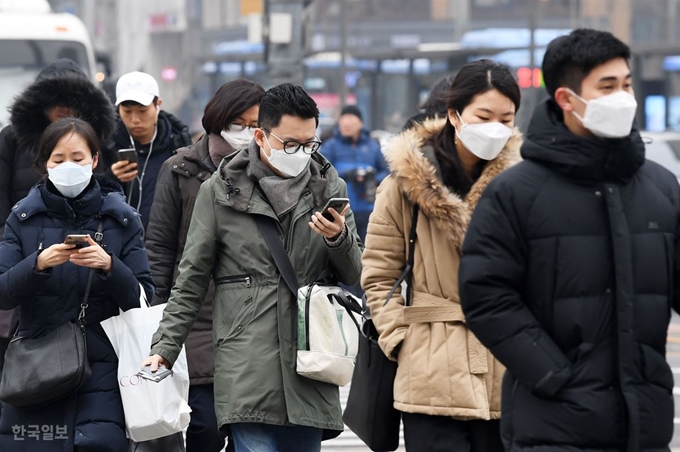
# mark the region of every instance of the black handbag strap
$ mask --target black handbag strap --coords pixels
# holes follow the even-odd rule
[[[270,217],[263,215],[254,215],[255,220],[266,243],[277,267],[286,284],[296,298],[299,287],[299,283],[295,274],[294,268],[279,236],[277,227],[275,221]]]
[[[415,204],[413,207],[412,216],[412,222],[409,234],[409,245],[406,265],[402,273],[393,286],[385,301],[383,306],[387,305],[396,291],[400,288],[402,283],[406,281],[407,287],[407,291],[405,295],[405,300],[404,305],[409,307],[412,303],[412,279],[413,273],[415,248],[417,237],[417,225],[419,214],[419,205]]]
[[[95,271],[94,268],[91,268],[88,275],[88,279],[82,303],[81,304],[81,309],[78,317],[78,321],[83,328],[85,321],[85,313],[88,307],[88,302]],[[99,219],[98,228],[95,234],[94,239],[97,245],[101,246],[103,239],[103,220]]]

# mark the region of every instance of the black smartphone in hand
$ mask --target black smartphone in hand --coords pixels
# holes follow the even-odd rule
[[[349,203],[349,198],[331,198],[326,205],[322,211],[322,215],[329,221],[334,222],[334,218],[329,211],[330,208],[332,208],[338,212],[340,215],[342,212]]]
[[[167,377],[173,374],[172,370],[160,365],[155,373],[151,371],[151,365],[145,366],[142,370],[138,372],[137,376],[144,379],[158,383]]]
[[[138,157],[137,150],[133,148],[131,149],[122,149],[118,150],[118,160],[121,161],[127,161],[130,163],[137,163],[138,161]]]

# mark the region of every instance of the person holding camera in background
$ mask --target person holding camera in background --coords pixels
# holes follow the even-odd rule
[[[347,183],[350,202],[355,218],[358,233],[362,241],[365,241],[369,217],[374,208],[375,196],[377,187],[388,174],[388,169],[382,154],[379,143],[375,140],[371,139],[369,130],[365,128],[362,119],[362,114],[358,107],[350,105],[343,108],[332,138],[324,143],[322,153],[337,170],[340,175]]]

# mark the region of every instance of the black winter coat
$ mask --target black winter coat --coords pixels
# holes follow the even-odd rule
[[[101,143],[106,143],[115,129],[115,117],[112,105],[105,93],[94,85],[72,60],[61,59],[42,70],[33,84],[27,87],[15,101],[11,107],[10,125],[6,126],[0,133],[0,241],[2,237],[2,230],[11,208],[20,200],[26,197],[29,191],[41,178],[34,166],[41,135],[50,123],[44,113],[48,108],[59,105],[73,108],[79,116],[93,127]]]
[[[183,253],[197,195],[201,184],[210,178],[216,169],[209,153],[209,136],[205,135],[192,147],[179,149],[175,155],[166,161],[160,171],[146,237],[146,244],[156,290],[152,304],[156,305],[166,303],[178,274],[178,266]],[[186,342],[186,349],[191,385],[212,384],[214,376],[214,358],[212,332],[212,309],[215,290],[211,281],[207,295]],[[212,138],[224,141],[219,135]],[[229,146],[225,141],[224,146]]]
[[[522,152],[525,161],[497,177],[486,190],[473,215],[463,248],[460,270],[461,301],[469,327],[507,368],[503,386],[502,433],[506,449],[511,452],[621,452],[666,452],[673,433],[673,377],[664,355],[671,310],[680,308],[680,188],[673,174],[644,158],[644,146],[637,131],[623,139],[580,138],[570,133],[563,123],[560,109],[552,100],[539,106],[532,120]]]
[[[118,161],[118,150],[133,148],[137,149],[139,170],[139,178],[146,168],[141,186],[141,202],[140,198],[140,185],[137,180],[122,184],[127,198],[130,204],[139,211],[145,231],[149,220],[159,173],[163,164],[177,149],[191,145],[192,141],[187,126],[171,114],[161,110],[158,117],[157,126],[157,134],[151,149],[149,145],[143,145],[137,141],[133,142],[130,134],[120,117],[117,118],[117,130],[113,137],[102,150],[104,165],[107,169],[107,176],[117,181],[110,169],[111,165]]]
[[[79,447],[89,452],[126,452],[128,444],[117,376],[118,359],[99,322],[119,314],[119,309],[127,310],[139,306],[140,283],[148,297],[152,297],[153,289],[140,223],[134,210],[127,205],[118,185],[104,178],[94,183],[81,198],[69,201],[42,183],[31,190],[28,196],[17,204],[7,222],[5,240],[0,243],[0,309],[10,309],[19,305],[21,312],[20,335],[33,335],[56,327],[77,317],[90,270],[68,262],[44,272],[35,272],[34,268],[39,250],[64,241],[65,235],[77,233],[95,235],[101,218],[103,222],[103,243],[106,251],[112,255],[113,263],[110,273],[95,272],[86,315],[87,354],[92,372],[90,380],[75,394],[48,405],[30,409],[15,409],[3,404],[0,419],[0,452],[61,452]],[[48,439],[43,430],[35,437],[28,435],[37,426],[50,430],[55,435]],[[64,434],[68,439],[57,439],[56,427],[65,430]]]

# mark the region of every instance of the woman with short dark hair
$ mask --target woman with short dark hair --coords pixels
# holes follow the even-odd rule
[[[239,79],[223,84],[206,106],[202,123],[206,133],[195,145],[177,150],[175,155],[165,162],[159,174],[146,237],[153,278],[158,286],[152,304],[166,303],[177,274],[177,268],[182,255],[195,201],[201,184],[212,176],[225,156],[249,145],[253,138],[253,131],[257,126],[259,105],[265,93],[262,87],[249,80]],[[191,384],[188,402],[192,409],[192,417],[186,436],[187,452],[219,452],[224,446],[224,441],[219,431],[215,414],[213,388],[214,362],[212,342],[212,303],[214,296],[214,287],[212,283],[200,313],[189,335],[186,347]]]
[[[381,183],[370,220],[363,260],[362,284],[373,319],[380,335],[379,343],[386,356],[399,363],[394,386],[394,407],[402,412],[407,452],[499,452],[503,450],[499,429],[501,384],[504,368],[467,328],[459,299],[457,278],[461,246],[470,216],[486,186],[499,174],[519,160],[521,136],[514,128],[515,115],[520,105],[520,90],[508,68],[488,60],[480,60],[463,65],[448,91],[445,117],[429,119],[393,139],[385,155],[392,174]],[[412,281],[403,292],[398,281],[409,260],[410,231],[415,222],[417,235],[413,249]],[[393,298],[385,305],[392,288],[396,287]]]
[[[59,119],[47,127],[40,142],[36,164],[45,176],[24,198],[15,204],[5,226],[5,239],[0,244],[0,310],[20,308],[20,325],[17,335],[21,337],[37,337],[79,317],[90,271],[94,271],[87,306],[85,310],[87,357],[92,375],[76,392],[46,405],[28,408],[13,408],[3,403],[0,419],[0,449],[4,452],[98,451],[105,452],[126,452],[128,448],[123,409],[117,378],[118,359],[100,324],[104,320],[139,305],[142,289],[146,297],[153,295],[153,285],[142,237],[142,227],[136,211],[127,205],[119,185],[106,179],[92,176],[99,163],[99,143],[94,129],[85,121],[74,118]],[[65,243],[66,235],[89,235],[83,247]],[[9,362],[7,366],[22,364]]]

